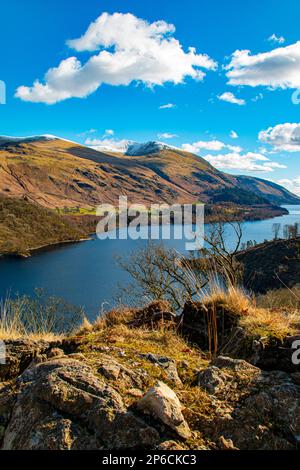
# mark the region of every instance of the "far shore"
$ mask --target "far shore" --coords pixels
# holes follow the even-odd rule
[[[10,253],[0,254],[0,258],[16,258],[25,259],[39,253],[39,252],[51,250],[69,244],[73,244],[92,240],[96,233],[96,227],[99,217],[90,215],[80,216],[72,215],[74,216],[63,216],[69,218],[75,223],[76,218],[80,219],[81,222],[84,217],[88,219],[89,229],[92,224],[95,230],[86,230],[88,236],[77,240],[74,239],[50,243],[31,248],[27,251],[23,253]],[[237,222],[252,222],[263,220],[267,220],[284,215],[288,215],[288,210],[279,206],[263,206],[241,208],[240,212],[232,219]],[[205,224],[215,223],[216,219],[216,214],[205,214]],[[134,218],[128,218],[128,226]],[[172,226],[174,221],[171,218],[171,224]],[[117,222],[117,229],[125,227],[119,227]],[[220,214],[218,214],[218,220],[220,220]]]

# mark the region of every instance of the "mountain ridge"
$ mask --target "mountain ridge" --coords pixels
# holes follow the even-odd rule
[[[197,202],[214,203],[216,198],[218,203],[239,203],[239,197],[243,197],[243,204],[287,204],[300,203],[300,199],[281,186],[258,178],[229,175],[214,168],[209,162],[198,156],[159,142],[150,142],[129,148],[130,155],[113,152],[102,152],[55,136],[46,135],[23,138],[0,137],[0,194],[10,197],[23,198],[49,208],[70,208],[78,206],[90,210],[101,202],[117,204],[119,195],[127,195],[130,202],[149,204],[157,202],[175,203],[192,203]]]

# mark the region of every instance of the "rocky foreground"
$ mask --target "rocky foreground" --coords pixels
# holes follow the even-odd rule
[[[202,328],[199,305],[187,305],[185,315],[178,320],[168,311],[163,303],[155,303],[143,310],[114,312],[92,326],[88,325],[73,337],[54,341],[22,339],[6,341],[7,363],[0,366],[0,441],[2,449],[161,449],[170,450],[191,449],[195,450],[226,449],[296,449],[300,441],[300,367],[291,362],[292,342],[300,336],[267,340],[257,335],[250,335],[238,325],[222,309],[222,318],[226,326],[217,352],[212,360],[199,348],[209,337],[202,334],[197,346],[194,339],[198,328]]]

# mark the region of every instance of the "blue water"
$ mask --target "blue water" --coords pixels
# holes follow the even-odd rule
[[[119,267],[115,256],[125,256],[138,249],[146,246],[147,240],[99,240],[95,238],[90,241],[70,245],[66,245],[38,253],[27,259],[13,259],[5,258],[0,261],[0,298],[4,298],[9,294],[32,294],[37,287],[44,288],[47,294],[62,297],[73,304],[83,306],[88,315],[92,319],[97,315],[103,305],[105,311],[118,302],[115,298],[118,288],[118,284],[127,284],[130,280],[129,275]],[[292,224],[300,221],[300,205],[298,206],[284,206],[290,211],[289,215],[278,217],[268,220],[253,222],[247,222],[243,224],[243,241],[254,240],[258,242],[273,238],[272,228],[274,223],[280,223],[282,227],[287,224]],[[185,254],[185,240],[169,240],[163,242],[166,246],[175,248]],[[229,229],[227,237],[229,243],[233,240],[232,233]]]

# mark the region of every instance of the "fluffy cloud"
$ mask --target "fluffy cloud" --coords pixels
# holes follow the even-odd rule
[[[57,67],[49,69],[43,82],[36,80],[32,87],[22,86],[17,89],[16,96],[25,101],[40,102],[51,104],[73,97],[83,98],[94,92],[104,83],[112,85],[129,85],[132,81],[143,82],[147,86],[162,85],[167,82],[178,84],[183,82],[186,77],[201,81],[205,75],[203,69],[210,70],[215,70],[217,65],[207,54],[197,54],[196,49],[191,47],[185,52],[180,42],[173,37],[175,26],[162,21],[157,21],[151,24],[130,14],[115,13],[111,15],[104,12],[95,22],[91,23],[86,32],[80,38],[67,41],[68,46],[79,52],[87,52],[94,53],[83,65],[77,57],[70,57],[62,61]]]
[[[238,134],[233,130],[232,129],[229,135],[231,137],[229,138],[236,139],[238,138]]]
[[[183,150],[188,151],[186,152],[196,153],[200,152],[203,149],[213,151],[218,151],[222,150],[225,146],[226,145],[222,142],[217,140],[213,140],[209,141],[199,141],[192,144],[183,144],[182,146]]]
[[[193,153],[199,153],[201,150],[218,151],[225,149],[228,149],[234,152],[238,153],[242,151],[241,147],[236,146],[228,145],[223,142],[216,140],[212,140],[210,141],[199,141],[191,144],[187,143],[182,145],[182,149],[188,152]]]
[[[244,154],[239,153],[235,152],[231,152],[226,154],[210,155],[212,154],[205,155],[202,157],[210,163],[217,168],[222,170],[226,169],[242,171],[272,172],[276,168],[286,168],[286,166],[279,164],[275,162],[271,162],[267,157],[263,155],[258,153],[248,152]]]
[[[247,50],[237,50],[232,54],[230,63],[225,67],[229,81],[228,83],[232,85],[246,85],[254,87],[259,85],[274,88],[280,88],[284,89],[289,88],[300,88],[300,41],[285,47],[280,47],[268,52],[251,55],[251,51]]]
[[[165,133],[160,133],[159,135],[158,133],[158,138],[161,139],[171,139],[179,136],[175,135],[177,134]]]
[[[176,107],[176,105],[172,103],[169,103],[159,106],[159,109],[171,109]]]
[[[106,129],[105,131],[105,135],[108,136],[113,136],[114,134],[114,130],[110,129]]]
[[[285,187],[293,193],[299,195],[300,197],[300,176],[297,177],[293,179],[282,179],[276,182],[279,184]]]
[[[118,152],[122,153],[126,151],[130,142],[127,140],[119,140],[107,138],[103,138],[105,139],[87,139],[85,142],[86,145],[96,150],[101,151],[105,151]]]
[[[275,151],[282,151],[295,152],[300,151],[300,123],[286,123],[284,124],[277,125],[274,127],[270,127],[266,130],[261,131],[258,136],[260,141],[267,144],[272,145]]]
[[[234,104],[240,105],[245,105],[246,103],[244,99],[240,99],[235,96],[232,92],[225,92],[217,97],[219,98],[217,99],[224,101]]]

